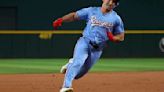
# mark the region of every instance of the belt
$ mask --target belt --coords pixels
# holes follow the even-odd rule
[[[96,49],[98,49],[100,47],[96,44],[95,44],[90,41],[89,40],[89,44],[92,46]]]

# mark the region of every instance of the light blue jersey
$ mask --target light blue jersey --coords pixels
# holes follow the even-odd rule
[[[76,12],[76,14],[80,20],[86,20],[87,22],[87,24],[85,28],[83,33],[83,37],[79,37],[81,38],[78,40],[74,49],[74,52],[72,62],[74,63],[68,63],[64,81],[63,86],[63,88],[69,88],[72,86],[72,82],[74,79],[78,79],[85,75],[97,61],[101,56],[102,55],[103,47],[105,46],[106,42],[108,39],[106,32],[109,31],[113,33],[115,35],[124,32],[123,24],[121,19],[114,10],[108,13],[104,14],[101,12],[101,8],[99,7],[88,7],[90,8],[85,8],[80,10]]]
[[[114,35],[119,34],[123,32],[124,32],[124,30],[123,23],[121,19],[118,14],[114,11],[108,12],[110,13],[103,14],[101,11],[101,7],[90,7],[88,8],[84,8],[76,12],[76,14],[80,20],[86,20],[87,22],[87,24],[84,30],[83,35],[85,37],[89,38],[91,41],[97,43],[95,44],[100,44],[106,42],[108,39],[106,32],[107,31],[111,31]]]

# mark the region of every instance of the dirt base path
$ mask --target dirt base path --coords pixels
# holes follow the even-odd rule
[[[128,73],[123,72],[121,73],[90,73],[78,80],[74,81],[73,85],[74,91],[75,92],[164,92],[164,72],[135,72],[137,73],[132,72],[128,72]],[[60,87],[61,87],[64,75],[60,74],[23,74],[19,75],[0,75],[0,92],[59,92]]]

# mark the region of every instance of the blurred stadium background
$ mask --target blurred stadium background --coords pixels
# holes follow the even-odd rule
[[[52,23],[56,18],[61,17],[69,12],[78,10],[84,7],[95,6],[100,6],[102,1],[98,0],[39,0],[0,0],[0,54],[1,62],[6,61],[3,59],[15,59],[19,61],[25,61],[19,58],[27,59],[26,61],[36,58],[48,58],[44,60],[52,59],[56,59],[53,61],[58,61],[57,57],[64,60],[62,61],[66,61],[65,59],[72,57],[73,50],[77,39],[81,36],[81,32],[85,26],[85,22],[83,21],[68,23],[64,23],[62,27],[54,33],[51,39],[39,39],[39,33],[53,31]],[[115,9],[122,18],[124,22],[126,33],[126,37],[124,42],[115,44],[109,42],[109,47],[105,49],[102,58],[124,58],[124,61],[134,61],[140,58],[149,58],[145,61],[149,61],[153,58],[164,58],[164,53],[163,49],[164,47],[162,39],[164,36],[164,11],[163,0],[121,0],[119,6]],[[153,59],[155,63],[160,62],[159,65],[164,65],[162,62],[164,59]],[[0,67],[5,66],[5,63],[2,63]],[[139,59],[139,61],[143,61],[146,59]],[[136,58],[134,59],[128,59],[126,58]],[[119,59],[120,61],[123,59]]]

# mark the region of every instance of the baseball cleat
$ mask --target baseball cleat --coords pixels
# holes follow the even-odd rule
[[[63,66],[62,66],[60,70],[60,73],[65,74],[67,69],[67,64]]]
[[[65,74],[67,69],[68,64],[69,64],[73,63],[73,59],[71,59],[73,58],[69,59],[69,62],[61,67],[60,72],[60,73]]]
[[[59,91],[62,92],[73,92],[73,88],[63,88]]]

